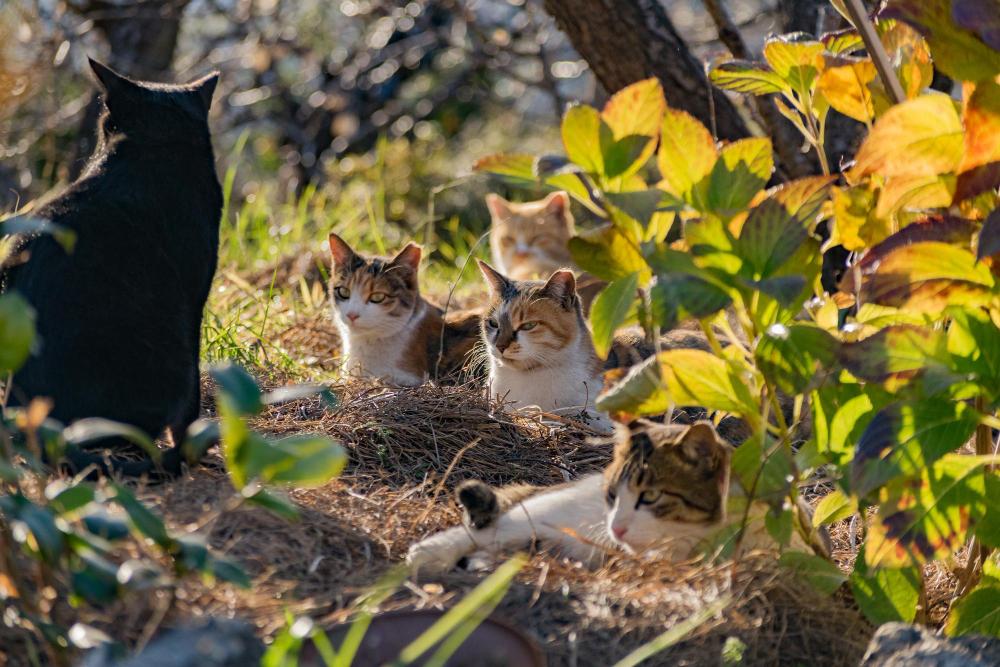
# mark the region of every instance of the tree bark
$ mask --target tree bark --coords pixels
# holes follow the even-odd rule
[[[692,114],[713,131],[719,139],[733,140],[748,136],[748,129],[735,107],[724,94],[708,82],[703,66],[691,53],[671,22],[660,0],[543,0],[545,10],[554,18],[558,26],[568,37],[576,50],[586,61],[605,90],[611,93],[639,80],[655,76],[662,84],[669,104]]]

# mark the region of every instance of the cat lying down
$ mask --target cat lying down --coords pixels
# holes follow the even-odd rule
[[[537,546],[595,567],[600,565],[606,555],[616,549],[648,553],[651,557],[683,560],[697,554],[699,546],[726,526],[742,521],[745,495],[738,482],[730,479],[731,446],[720,438],[712,424],[703,420],[689,426],[638,421],[617,430],[614,458],[604,472],[591,474],[570,483],[549,487],[518,485],[495,489],[475,480],[460,484],[456,493],[465,513],[465,524],[435,534],[410,547],[406,562],[416,571],[433,574],[448,571],[468,557]],[[766,506],[755,502],[741,546],[745,549],[777,548],[762,524]],[[828,537],[822,532],[813,537],[815,551],[829,555]],[[803,550],[810,548],[794,531],[791,548]],[[803,517],[809,517],[809,508],[802,504]]]

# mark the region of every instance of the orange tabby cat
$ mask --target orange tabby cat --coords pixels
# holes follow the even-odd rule
[[[450,313],[445,317],[443,311],[420,295],[418,277],[421,248],[411,242],[393,258],[365,257],[357,253],[338,235],[330,233],[329,243],[333,264],[329,288],[333,317],[341,333],[345,373],[361,377],[376,377],[398,385],[415,386],[430,378],[442,378],[459,374],[464,369],[466,358],[477,343],[478,314],[469,312]]]

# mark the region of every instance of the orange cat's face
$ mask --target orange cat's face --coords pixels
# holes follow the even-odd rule
[[[490,239],[493,261],[498,270],[515,280],[529,280],[543,278],[561,268],[573,266],[567,243],[574,233],[573,219],[569,209],[569,198],[566,192],[557,192],[540,201],[520,203],[509,202],[494,194],[488,195],[486,199],[491,215],[491,226]]]

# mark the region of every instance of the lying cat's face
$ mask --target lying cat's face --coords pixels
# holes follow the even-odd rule
[[[676,523],[710,525],[724,518],[729,480],[730,446],[722,441],[711,424],[703,421],[690,426],[658,424],[639,419],[627,429],[619,428],[613,461],[605,472],[608,532],[617,542],[639,549],[670,538]]]
[[[500,366],[506,366],[525,371],[554,366],[565,362],[563,352],[579,339],[584,327],[572,272],[567,270],[557,271],[546,281],[514,281],[503,275],[481,260],[479,265],[489,287],[491,300],[482,320],[482,330],[488,353]]]
[[[340,326],[352,336],[385,338],[402,330],[410,319],[419,301],[418,272],[421,250],[419,246],[410,243],[393,259],[375,257],[367,258],[356,253],[337,234],[330,234],[329,242],[333,263],[329,289],[334,318]]]
[[[574,234],[574,223],[569,208],[569,198],[566,192],[556,192],[539,201],[520,203],[509,202],[494,194],[488,195],[486,199],[491,216],[490,240],[493,260],[498,269],[517,280],[526,280],[542,278],[561,268],[572,265],[567,243]]]

